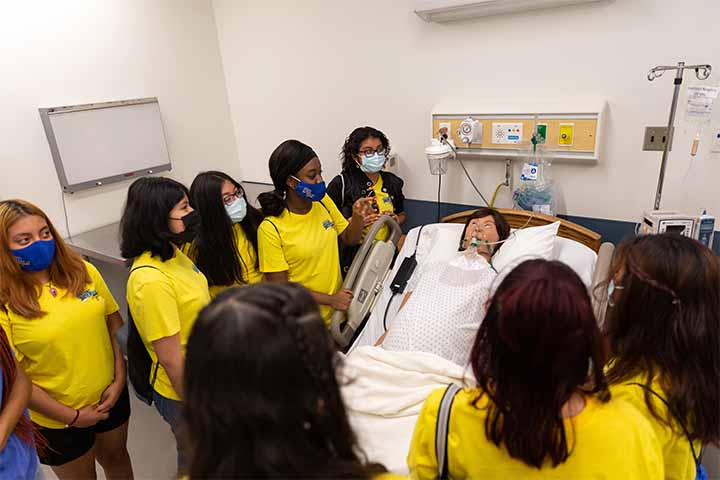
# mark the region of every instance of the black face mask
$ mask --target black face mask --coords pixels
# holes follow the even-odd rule
[[[184,227],[184,231],[173,235],[173,241],[179,245],[191,242],[194,240],[198,230],[200,221],[199,215],[197,211],[193,211],[178,219],[171,217],[171,219],[180,220],[183,222]]]

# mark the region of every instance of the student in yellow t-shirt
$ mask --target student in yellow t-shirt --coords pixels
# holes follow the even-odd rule
[[[348,290],[341,290],[342,282],[337,244],[338,236],[345,245],[356,245],[360,240],[365,224],[365,217],[372,213],[371,198],[360,199],[355,202],[351,219],[349,223],[338,210],[331,198],[326,195],[320,162],[315,152],[308,146],[296,140],[287,140],[279,145],[272,154],[269,161],[270,175],[275,187],[274,191],[261,194],[258,198],[266,217],[259,227],[258,238],[260,268],[268,281],[289,281],[298,283],[309,289],[320,308],[323,317],[328,325],[334,310],[347,311],[353,294]]]
[[[117,304],[97,269],[67,247],[46,215],[37,207],[23,200],[0,201],[0,322],[20,364],[32,382],[30,417],[49,445],[39,453],[41,462],[50,466],[59,478],[95,478],[95,460],[103,467],[107,478],[132,478],[132,468],[126,445],[130,407],[124,360],[114,334],[123,324]]]
[[[327,192],[344,216],[348,218],[352,215],[353,204],[360,198],[367,197],[373,198],[373,213],[366,218],[366,226],[363,233],[363,238],[372,224],[382,215],[389,215],[401,225],[406,221],[406,215],[404,207],[403,180],[393,173],[383,170],[390,152],[390,144],[384,133],[372,127],[357,127],[346,139],[341,152],[342,172],[333,179],[328,186]],[[340,246],[340,258],[343,275],[347,272],[357,251],[356,246]],[[391,231],[384,225],[375,237],[380,240],[388,240]]]
[[[296,284],[264,282],[244,288],[225,291],[200,313],[187,346],[185,415],[188,434],[194,447],[189,456],[189,478],[344,478],[390,480],[400,478],[387,473],[382,465],[368,462],[360,450],[342,399],[337,379],[335,353],[316,304],[307,290]]]
[[[240,184],[225,173],[214,171],[199,173],[192,184],[190,190],[191,205],[197,210],[201,219],[195,240],[182,249],[194,262],[207,278],[212,297],[232,286],[246,285],[262,281],[263,277],[259,270],[257,251],[257,230],[263,218],[260,211],[248,203],[244,190]]]
[[[190,206],[187,189],[180,183],[168,178],[146,177],[137,180],[130,186],[121,222],[121,254],[133,261],[127,285],[127,300],[132,319],[152,360],[151,381],[153,388],[153,404],[176,436],[178,455],[178,470],[182,473],[185,462],[185,446],[178,432],[180,416],[185,347],[197,314],[210,300],[207,281],[204,275],[178,247],[193,240],[197,224],[197,214]]]
[[[453,402],[439,408],[446,389],[435,390],[426,401],[417,421],[408,456],[408,464],[412,478],[436,478],[443,469],[454,479],[472,479],[481,478],[662,480],[663,476],[662,452],[651,426],[630,404],[610,397],[604,375],[604,341],[596,323],[588,293],[582,281],[570,267],[556,261],[528,260],[512,270],[499,285],[477,334],[469,362],[479,385],[447,397]],[[441,413],[449,411],[449,420]]]
[[[612,351],[613,358],[606,372],[614,396],[629,401],[652,423],[663,450],[666,478],[670,480],[691,480],[696,478],[696,457],[700,456],[701,445],[720,442],[720,344],[720,260],[712,251],[694,240],[678,235],[663,234],[636,237],[621,243],[615,253],[609,285],[610,295],[605,327]]]

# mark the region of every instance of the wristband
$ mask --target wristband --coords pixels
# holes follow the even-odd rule
[[[70,427],[74,425],[77,421],[79,417],[80,413],[79,410],[76,409],[76,414],[73,420],[73,421],[66,425],[66,427]]]

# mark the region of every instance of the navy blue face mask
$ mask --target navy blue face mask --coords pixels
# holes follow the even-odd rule
[[[294,190],[302,199],[315,202],[322,200],[326,192],[326,185],[324,181],[313,184],[301,181],[297,177],[293,176],[291,178],[295,179],[298,183]]]
[[[48,240],[38,240],[23,248],[10,250],[17,260],[22,270],[35,272],[45,270],[49,268],[53,261],[56,247],[55,240],[52,239]]]

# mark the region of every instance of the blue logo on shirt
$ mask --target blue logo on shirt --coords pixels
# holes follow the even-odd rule
[[[90,298],[98,296],[98,292],[95,290],[86,290],[77,297],[83,302],[84,302]]]
[[[323,223],[323,227],[327,230],[333,227],[334,227],[334,222],[330,220],[325,220]]]
[[[384,203],[390,203],[392,202],[392,198],[390,197],[384,197],[383,200]]]

